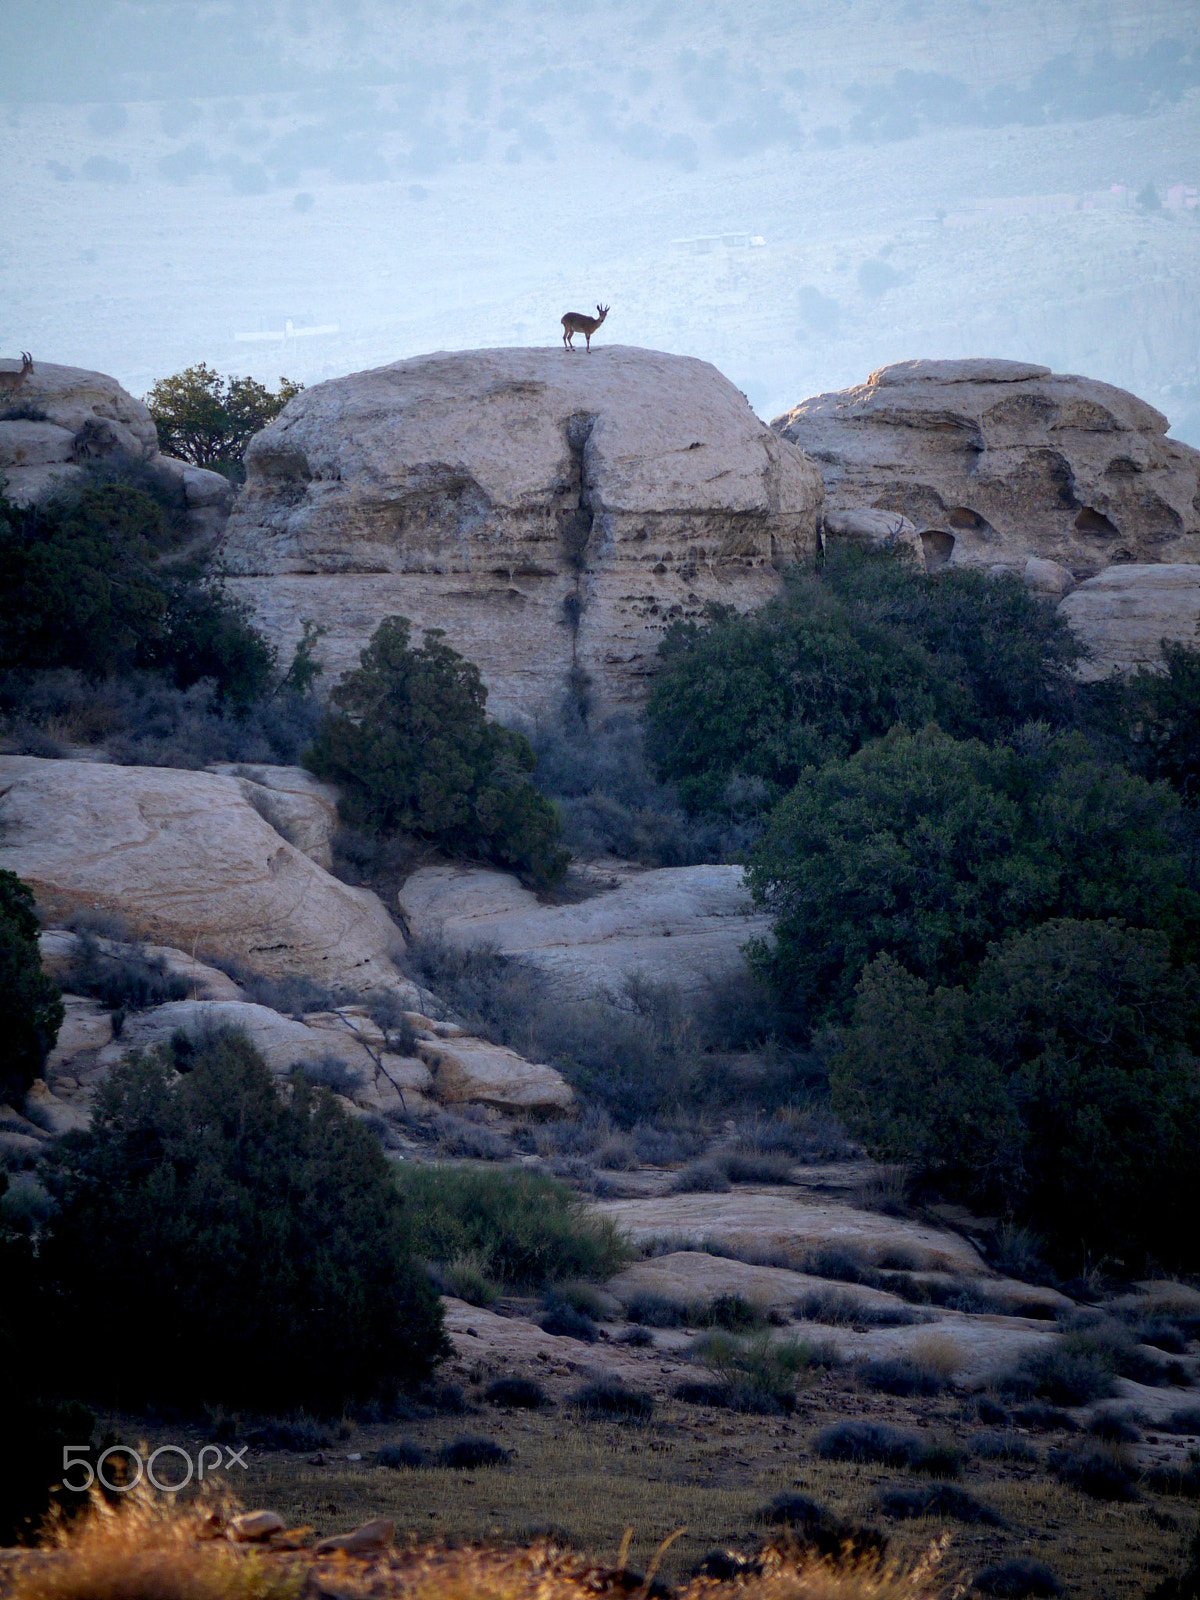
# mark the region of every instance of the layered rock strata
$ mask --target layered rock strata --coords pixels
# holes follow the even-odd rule
[[[1117,562],[1200,562],[1200,452],[1167,437],[1168,419],[1134,396],[1110,385],[1022,362],[979,359],[955,361],[908,361],[881,368],[861,385],[807,399],[772,422],[773,429],[818,460],[825,479],[827,529],[867,508],[901,514],[916,526],[930,568],[947,563],[1008,567],[1020,574],[1030,557],[1052,560],[1083,580]]]
[[[298,395],[247,449],[247,478],[219,551],[233,591],[250,602],[257,619],[287,660],[307,617],[329,629],[320,646],[329,682],[351,667],[382,617],[401,613],[420,629],[443,628],[451,645],[481,667],[494,714],[531,716],[557,711],[570,684],[609,711],[637,700],[664,628],[714,600],[748,609],[776,591],[779,566],[813,551],[822,492],[820,473],[803,452],[760,423],[739,391],[706,362],[645,350],[608,346],[587,354],[555,349],[513,349],[433,354],[321,384]]]

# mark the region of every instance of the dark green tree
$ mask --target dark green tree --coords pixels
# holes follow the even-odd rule
[[[967,977],[994,939],[1055,916],[1126,917],[1133,925],[1165,927],[1185,949],[1195,935],[1196,897],[1186,886],[1170,832],[1179,804],[1172,791],[1098,759],[1081,736],[1028,729],[1018,748],[954,739],[933,725],[914,735],[898,727],[850,757],[808,772],[774,812],[750,859],[749,881],[756,899],[776,915],[773,941],[755,947],[754,962],[783,1000],[809,1021],[845,1016],[864,965],[886,952],[928,983],[953,982]]]
[[[1032,1226],[1048,1241],[1059,1262],[1076,1270],[1091,1257],[1116,1256],[1131,1271],[1154,1259],[1175,1271],[1200,1266],[1200,1057],[1200,973],[1172,963],[1168,938],[1158,930],[1127,928],[1118,920],[1055,919],[994,944],[970,986],[932,987],[887,954],[873,960],[859,981],[851,1022],[836,1034],[829,1053],[834,1107],[882,1158],[912,1162],[954,1195]]]
[[[823,569],[792,573],[783,596],[747,616],[712,607],[704,624],[678,624],[666,637],[647,705],[647,748],[662,777],[677,784],[683,802],[692,811],[721,810],[749,778],[759,783],[768,806],[793,786],[805,767],[849,755],[899,722],[916,728],[933,719],[955,736],[995,740],[1031,718],[1059,724],[1071,716],[1075,690],[1069,673],[1080,649],[1055,609],[1030,596],[1016,580],[957,569],[928,576],[907,556],[852,550],[830,555]]]
[[[302,391],[304,386],[281,376],[276,393],[250,377],[225,377],[201,362],[155,384],[144,399],[156,426],[160,451],[205,468],[222,471],[239,482],[244,476],[242,458],[249,440],[280,412],[289,400]]]
[[[1164,638],[1160,645],[1161,670],[1142,669],[1127,675],[1117,675],[1090,687],[1089,696],[1094,705],[1094,720],[1113,742],[1114,751],[1132,768],[1153,779],[1161,778],[1171,783],[1190,806],[1200,808],[1200,648]]]
[[[562,877],[568,856],[558,843],[559,823],[555,808],[527,781],[536,761],[526,738],[486,718],[486,692],[477,667],[444,644],[441,630],[428,630],[420,647],[411,647],[409,620],[395,616],[382,622],[361,655],[361,665],[338,684],[306,762],[317,775],[335,781],[341,788],[340,809],[345,821],[383,833],[403,831],[429,839],[452,855],[478,856],[512,868],[540,884]]]
[[[250,624],[245,608],[227,598],[215,583],[174,562],[178,536],[169,528],[157,501],[144,490],[123,481],[89,486],[75,501],[20,509],[0,499],[0,584],[7,601],[0,613],[0,667],[31,669],[74,667],[94,677],[121,675],[140,669],[161,671],[182,688],[210,676],[224,701],[243,705],[264,691],[273,673],[274,653],[263,635]]]
[[[32,890],[14,873],[0,868],[0,1100],[19,1105],[32,1082],[39,1076],[47,1054],[53,1048],[64,1014],[59,987],[42,972],[38,936],[39,927]]]
[[[45,1304],[52,1314],[45,1335],[80,1391],[113,1402],[223,1403],[286,1410],[302,1406],[329,1411],[423,1380],[447,1350],[438,1301],[409,1253],[406,1211],[376,1137],[342,1110],[328,1091],[297,1082],[281,1094],[262,1059],[242,1035],[228,1034],[198,1046],[181,1077],[167,1052],[127,1060],[114,1069],[97,1095],[91,1130],[57,1141],[47,1180],[57,1204],[39,1252]]]

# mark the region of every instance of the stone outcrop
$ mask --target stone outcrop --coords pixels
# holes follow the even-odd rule
[[[92,762],[0,755],[0,865],[26,879],[53,920],[64,921],[81,910],[101,909],[121,914],[138,934],[157,944],[244,961],[251,970],[271,975],[302,974],[335,986],[396,988],[400,980],[389,953],[402,945],[401,935],[374,894],[341,884],[280,835],[247,800],[240,779],[199,772],[115,766]]]
[[[185,510],[193,544],[212,545],[220,536],[234,498],[234,488],[223,475],[159,453],[154,422],[144,404],[125,391],[113,377],[93,371],[39,361],[17,381],[20,362],[0,361],[0,476],[6,496],[17,505],[34,504],[79,487],[89,464],[123,459],[148,468],[165,491]]]
[[[1079,677],[1089,680],[1141,667],[1162,668],[1160,641],[1166,639],[1200,647],[1200,564],[1175,562],[1159,564],[1133,564],[1113,566],[1081,584],[1061,602],[1060,609],[1091,654],[1079,667]]]
[[[349,669],[383,616],[405,614],[420,629],[442,627],[452,647],[480,665],[494,714],[557,712],[573,674],[587,673],[595,703],[610,710],[637,700],[660,636],[673,619],[696,615],[710,599],[749,609],[777,588],[777,565],[812,551],[822,493],[820,474],[805,454],[761,424],[738,389],[704,361],[609,345],[588,355],[556,349],[501,349],[428,355],[317,385],[296,397],[248,446],[246,479],[220,547],[232,591],[247,600],[286,661],[308,617],[330,629],[318,648],[331,681]]]
[[[710,981],[740,976],[746,971],[742,948],[749,938],[766,936],[772,919],[753,910],[739,866],[714,865],[648,870],[620,867],[597,878],[605,886],[589,899],[566,905],[543,905],[512,876],[493,870],[447,865],[422,868],[408,879],[399,896],[399,908],[411,935],[440,938],[456,949],[487,948],[528,961],[573,994],[618,993],[626,981],[637,976],[694,993]]]
[[[451,1041],[419,1039],[417,1046],[419,1057],[433,1073],[432,1091],[443,1104],[480,1103],[505,1112],[551,1114],[575,1109],[574,1093],[559,1072],[548,1065],[530,1062],[505,1047],[462,1036]]]
[[[1030,556],[1060,562],[1078,579],[1089,578],[1112,563],[1200,561],[1200,452],[1167,437],[1168,419],[1136,397],[1110,385],[1019,361],[908,361],[881,368],[861,385],[807,399],[771,423],[782,437],[798,445],[819,462],[826,482],[826,526],[867,508],[899,513],[911,520],[921,537],[928,564],[1002,565],[1020,574]]]

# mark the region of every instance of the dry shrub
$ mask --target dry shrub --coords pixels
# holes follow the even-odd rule
[[[303,1567],[281,1565],[263,1552],[210,1537],[209,1511],[201,1504],[178,1508],[171,1497],[158,1496],[139,1486],[114,1506],[95,1494],[85,1514],[69,1523],[54,1522],[47,1538],[51,1550],[29,1554],[15,1570],[7,1600],[295,1600],[304,1578]]]
[[[915,1338],[907,1348],[907,1353],[913,1361],[922,1367],[933,1372],[946,1382],[952,1381],[955,1375],[964,1366],[964,1354],[957,1340],[949,1333],[931,1330]]]

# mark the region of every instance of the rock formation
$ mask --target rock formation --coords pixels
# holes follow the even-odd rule
[[[907,361],[879,369],[863,385],[806,399],[771,425],[820,462],[826,485],[826,526],[865,508],[900,513],[916,525],[930,568],[949,562],[1023,570],[1028,557],[1052,559],[1083,580],[1116,562],[1200,562],[1200,452],[1166,437],[1168,420],[1141,400],[1110,385],[1020,362],[980,359],[956,361]]]
[[[1092,653],[1078,668],[1081,678],[1090,680],[1141,667],[1161,668],[1160,640],[1166,639],[1200,647],[1200,565],[1175,562],[1158,564],[1115,565],[1083,583],[1062,601],[1060,610]]]
[[[751,937],[763,937],[770,931],[771,917],[754,912],[738,865],[713,865],[651,870],[620,868],[598,879],[602,891],[582,902],[556,906],[542,904],[514,878],[499,871],[457,866],[432,866],[413,873],[400,892],[400,909],[413,936],[438,937],[456,949],[493,948],[503,954],[518,957],[554,978],[565,991],[577,995],[620,992],[625,981],[638,976],[688,992],[700,991],[708,981],[745,975],[744,945]]]
[[[141,934],[159,944],[235,958],[264,975],[301,974],[332,985],[396,987],[400,980],[389,955],[403,940],[375,895],[340,883],[280,835],[247,800],[243,780],[199,772],[115,766],[94,762],[0,755],[0,865],[23,877],[51,917],[62,921],[77,911],[97,908],[119,913]]]
[[[80,486],[89,463],[126,459],[149,469],[171,497],[186,510],[191,536],[199,544],[214,544],[223,529],[235,493],[225,476],[158,453],[156,427],[145,406],[108,375],[38,360],[22,378],[0,387],[0,486],[9,499],[20,506],[37,503]],[[19,363],[0,361],[0,378],[18,373]]]
[[[405,614],[420,628],[445,628],[450,644],[481,667],[494,715],[557,711],[572,679],[580,689],[587,674],[596,703],[610,710],[637,700],[661,633],[673,619],[697,614],[710,599],[746,608],[759,604],[778,586],[776,566],[813,550],[822,491],[819,471],[804,454],[760,423],[738,390],[706,362],[645,350],[608,346],[584,356],[557,349],[503,349],[428,355],[314,386],[295,398],[247,449],[247,478],[220,547],[232,591],[250,602],[257,618],[287,660],[308,617],[330,629],[320,646],[330,680],[350,668],[382,617]]]

